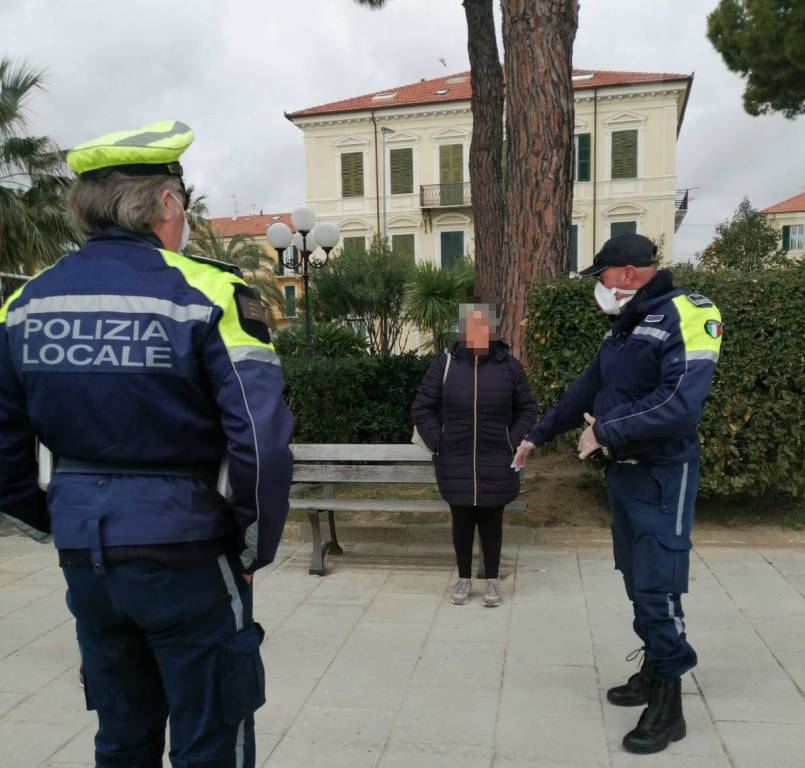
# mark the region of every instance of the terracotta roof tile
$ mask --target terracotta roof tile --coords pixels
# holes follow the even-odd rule
[[[419,82],[316,106],[286,114],[287,119],[323,114],[366,110],[376,108],[442,103],[469,100],[471,96],[471,81],[469,71]],[[612,71],[573,69],[573,87],[577,90],[601,87],[657,82],[685,81],[690,79],[691,75],[683,74]]]
[[[239,234],[265,237],[267,226],[277,222],[282,222],[291,228],[292,233],[295,230],[291,222],[291,213],[286,213],[274,214],[240,216],[234,219],[231,217],[213,218],[209,220],[212,230],[217,236],[227,238]]]
[[[759,213],[767,214],[797,212],[805,212],[805,193],[803,193],[783,201],[763,210]]]

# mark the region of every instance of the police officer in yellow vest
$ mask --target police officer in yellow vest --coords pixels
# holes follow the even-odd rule
[[[250,768],[255,765],[253,712],[265,701],[264,672],[259,652],[264,630],[252,618],[252,573],[273,560],[285,521],[292,465],[289,443],[294,421],[282,399],[283,378],[259,298],[233,266],[182,255],[190,231],[185,212],[188,202],[179,159],[194,137],[183,122],[165,121],[99,138],[76,147],[66,158],[78,177],[69,199],[69,212],[87,242],[14,293],[0,312],[0,509],[14,518],[52,532],[68,588],[66,601],[75,617],[84,666],[88,704],[97,710],[96,765],[100,768],[155,768],[162,765],[166,721],[170,717],[170,757],[173,768]],[[55,470],[46,501],[36,482],[35,437],[55,455]],[[231,495],[225,500],[215,489],[223,457],[228,458]]]

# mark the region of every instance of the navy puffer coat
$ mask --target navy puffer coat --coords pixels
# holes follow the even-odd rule
[[[519,476],[510,466],[517,446],[536,421],[536,405],[522,365],[511,355],[505,342],[496,341],[488,354],[478,355],[470,354],[462,342],[457,342],[450,351],[451,360],[446,379],[443,383],[447,354],[437,356],[426,373],[412,407],[412,419],[424,441],[434,454],[433,460],[440,494],[449,504],[485,507],[502,506],[514,500],[519,492]]]

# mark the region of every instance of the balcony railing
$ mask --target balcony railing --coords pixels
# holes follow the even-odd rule
[[[683,190],[677,190],[675,205],[675,231],[677,231],[682,223],[688,211],[689,193],[689,189],[685,189]]]
[[[471,187],[470,182],[460,182],[460,183],[421,185],[420,190],[420,204],[423,209],[446,207],[471,207]]]

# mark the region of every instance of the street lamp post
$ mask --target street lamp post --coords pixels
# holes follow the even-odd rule
[[[307,207],[299,207],[292,214],[292,222],[297,231],[294,236],[286,224],[278,222],[269,226],[266,233],[269,244],[275,249],[282,264],[298,273],[301,267],[304,286],[305,302],[306,359],[311,360],[311,331],[309,281],[309,267],[320,268],[327,263],[330,251],[338,242],[340,235],[338,228],[333,223],[323,222],[316,225],[315,213]],[[297,251],[288,258],[284,258],[284,253],[292,243],[296,246]],[[313,254],[319,248],[324,251],[324,258],[313,258]]]

